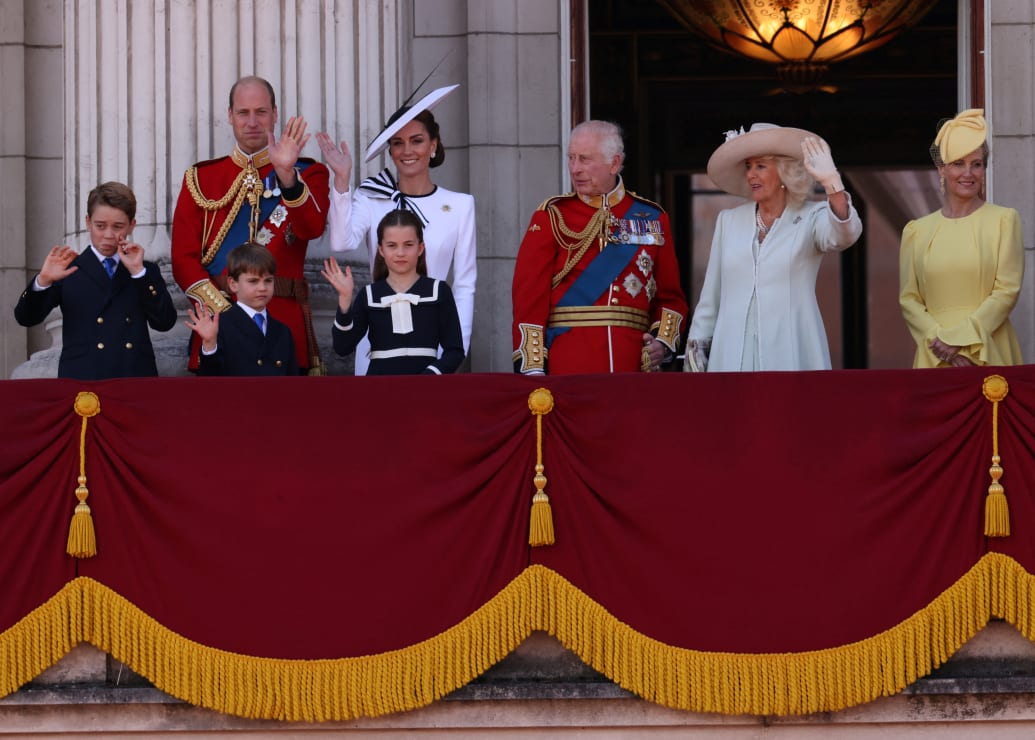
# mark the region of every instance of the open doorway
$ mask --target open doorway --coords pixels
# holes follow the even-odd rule
[[[941,0],[918,24],[879,49],[832,66],[827,82],[834,92],[781,93],[772,66],[716,51],[684,28],[655,0],[595,0],[583,6],[588,28],[588,108],[592,117],[617,121],[626,132],[627,159],[624,175],[629,188],[663,204],[670,215],[690,306],[697,304],[717,211],[743,201],[717,190],[704,173],[709,154],[723,141],[723,131],[761,121],[810,129],[827,139],[865,225],[863,239],[841,255],[826,258],[817,287],[835,368],[910,367],[914,346],[900,314],[897,300],[899,235],[906,221],[934,210],[939,205],[938,182],[927,152],[939,120],[956,112],[959,86],[957,0]]]

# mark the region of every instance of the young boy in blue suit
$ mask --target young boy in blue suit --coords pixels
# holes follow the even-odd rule
[[[93,189],[88,196],[85,224],[91,240],[90,246],[78,254],[69,246],[56,246],[51,249],[41,269],[21,295],[14,312],[17,323],[27,327],[41,323],[56,306],[62,310],[62,348],[58,368],[58,377],[85,380],[158,375],[149,329],[168,331],[175,325],[177,314],[157,264],[144,260],[144,247],[129,240],[135,225],[136,199],[131,189],[122,183],[106,182]]]
[[[227,286],[237,299],[234,306],[222,313],[213,313],[205,307],[193,304],[186,324],[197,334],[202,343],[198,375],[251,376],[282,376],[299,374],[292,335],[287,325],[271,317],[265,308],[274,294],[276,260],[267,248],[255,242],[247,242],[231,250],[227,262]]]

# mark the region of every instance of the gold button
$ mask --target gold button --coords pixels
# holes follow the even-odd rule
[[[97,348],[103,350],[104,348],[104,344],[102,343],[98,343],[97,346]]]
[[[127,324],[132,322],[132,318],[127,316],[125,320]]]
[[[277,360],[275,364],[276,367],[281,367],[282,365],[282,361],[278,360]]]
[[[127,342],[125,345],[126,350],[127,349],[131,349],[133,348],[133,344],[131,342]]]
[[[619,303],[619,299],[616,297],[615,297],[611,299],[611,303],[614,305]]]
[[[262,358],[257,360],[257,365],[262,366],[263,364]]]
[[[104,321],[103,317],[98,317],[95,321],[99,324],[103,324],[104,322]]]
[[[615,292],[616,292],[620,289],[619,288],[617,285],[613,285],[612,287],[612,291]]]

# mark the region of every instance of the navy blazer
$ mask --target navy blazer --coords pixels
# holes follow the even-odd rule
[[[216,352],[210,355],[200,354],[198,371],[199,375],[244,376],[282,376],[299,374],[292,335],[287,325],[275,319],[267,313],[266,334],[261,331],[250,316],[239,305],[235,304],[232,308],[220,314]]]
[[[41,323],[55,307],[61,307],[63,318],[62,334],[63,342],[58,369],[58,377],[90,380],[124,377],[154,376],[158,374],[148,327],[165,332],[174,327],[178,316],[157,264],[144,261],[145,275],[134,280],[120,261],[112,278],[92,250],[88,248],[71,263],[79,268],[69,276],[41,291],[34,291],[32,281],[21,295],[14,311],[16,322],[27,327]]]

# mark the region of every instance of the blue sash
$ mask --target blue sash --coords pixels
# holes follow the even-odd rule
[[[609,241],[604,248],[569,287],[556,303],[557,307],[586,306],[594,305],[603,293],[607,291],[614,280],[628,265],[635,255],[639,247],[635,244],[616,244]],[[546,329],[546,347],[550,346],[557,336],[569,331],[571,327],[554,327]]]
[[[239,211],[235,220],[231,226],[212,261],[205,267],[211,276],[219,275],[224,272],[229,251],[238,246],[248,241],[250,236],[251,206],[246,200]],[[263,226],[276,207],[282,202],[279,196],[269,198],[260,198],[258,223]],[[300,160],[296,164],[299,174],[310,166],[311,162],[305,163]]]

